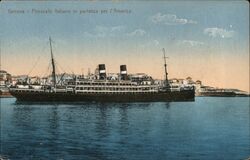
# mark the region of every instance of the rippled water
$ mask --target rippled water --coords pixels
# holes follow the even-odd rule
[[[20,104],[16,103],[14,98],[9,98],[1,99],[1,128],[0,155],[12,159],[99,159],[150,159],[154,160],[167,159],[232,159],[245,159],[250,156],[249,105],[249,97],[224,98],[220,97],[216,98],[202,97],[204,98],[196,98],[195,102],[148,103],[95,103],[73,104]]]

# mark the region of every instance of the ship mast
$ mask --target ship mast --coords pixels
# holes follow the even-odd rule
[[[0,71],[1,69],[1,39],[0,41]]]
[[[162,49],[163,51],[164,64],[165,72],[165,86],[168,90],[169,86],[168,75],[167,70],[167,66],[166,59],[169,57],[166,57],[165,53],[165,49],[164,48]]]
[[[51,41],[51,37],[49,37],[50,45],[51,54],[52,68],[52,78],[54,89],[56,86],[56,78],[55,69],[55,65],[53,56],[52,47]]]

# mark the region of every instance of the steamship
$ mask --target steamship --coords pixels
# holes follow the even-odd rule
[[[140,75],[134,76],[127,73],[127,65],[120,65],[120,73],[116,74],[118,77],[111,77],[107,75],[106,70],[105,64],[99,64],[95,75],[91,77],[74,77],[73,79],[66,82],[62,85],[58,85],[57,81],[58,82],[55,71],[55,64],[53,55],[51,42],[51,38],[49,38],[50,42],[51,59],[52,71],[52,85],[35,85],[37,86],[29,85],[21,87],[17,85],[10,87],[10,92],[18,101],[49,102],[159,102],[182,101],[194,101],[195,92],[193,87],[186,87],[172,88],[169,83],[168,78],[166,59],[165,55],[165,51],[163,48],[164,57],[165,79],[159,82],[153,79],[152,77],[144,75]]]

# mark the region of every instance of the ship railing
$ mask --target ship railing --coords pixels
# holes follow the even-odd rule
[[[52,92],[67,92],[67,90],[65,89],[52,89],[54,90],[46,89],[33,89],[19,88],[10,88],[10,91],[23,92],[47,92],[45,93]]]
[[[85,85],[80,84],[76,85],[67,85],[70,86],[85,87],[105,87],[109,88],[107,87],[114,88],[145,88],[152,87],[157,88],[160,86],[158,85]]]
[[[93,80],[95,81],[91,80],[93,81],[77,81],[76,80],[75,85],[93,85],[108,86],[137,86],[138,84],[137,82],[127,81],[119,81],[113,80],[115,81],[110,80],[104,81],[106,80]]]
[[[170,88],[171,91],[181,91],[181,88]]]
[[[55,90],[54,88],[54,92],[67,92],[67,89],[60,89],[56,88]]]
[[[178,91],[189,90],[193,90],[193,88],[191,87],[181,87],[177,88],[170,88],[171,91]]]
[[[126,91],[122,91],[118,90],[120,91],[113,90],[109,91],[111,90],[76,90],[75,93],[155,93],[159,91],[157,90],[147,90],[141,91],[143,90],[134,91],[124,90]]]
[[[159,87],[157,86],[151,86],[135,87],[116,87],[110,86],[112,87],[108,86],[78,86],[74,89],[77,90],[115,90],[119,91],[128,90],[132,91],[135,90],[159,90]]]
[[[21,91],[28,92],[44,92],[44,89],[36,89],[22,88],[10,88],[10,91],[18,91],[23,92]]]
[[[194,87],[192,86],[187,86],[183,87],[180,87],[180,90],[194,90]]]

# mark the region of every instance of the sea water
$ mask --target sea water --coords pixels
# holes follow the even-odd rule
[[[15,98],[2,98],[0,112],[0,156],[9,159],[25,160],[32,159],[54,159],[77,160],[84,159],[103,160],[110,159],[114,160],[123,159],[161,160],[170,159],[188,159],[193,160],[208,159],[219,160],[224,159],[231,160],[238,160],[247,159],[250,155],[250,142],[249,97],[197,97],[194,102],[146,103],[79,103],[75,104],[71,103],[47,103],[40,104],[16,102]]]

